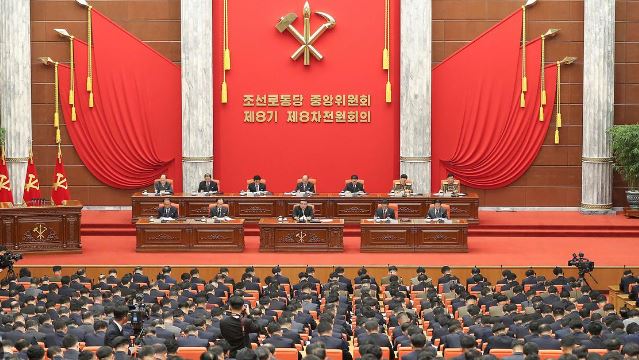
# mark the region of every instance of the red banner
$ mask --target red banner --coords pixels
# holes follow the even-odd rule
[[[383,0],[309,0],[311,34],[328,21],[318,12],[324,12],[335,19],[335,27],[326,30],[313,44],[324,60],[318,61],[311,53],[309,67],[303,64],[303,54],[296,62],[290,57],[302,44],[287,30],[279,31],[275,28],[280,18],[294,12],[298,17],[291,25],[303,35],[304,25],[303,10],[304,0],[281,0],[266,6],[262,0],[228,1],[229,46],[231,55],[231,69],[225,73],[228,90],[228,104],[221,104],[222,62],[223,2],[215,0],[213,13],[214,19],[214,170],[227,192],[246,188],[246,180],[257,173],[267,180],[268,190],[280,192],[294,189],[296,179],[305,174],[317,179],[319,192],[338,192],[344,187],[344,180],[355,174],[366,181],[366,190],[370,192],[385,192],[391,188],[392,180],[399,176],[399,1],[391,1],[391,64],[392,104],[385,103],[387,72],[382,69],[382,51],[384,47],[385,6]]]
[[[34,199],[40,199],[41,197],[40,186],[36,168],[32,158],[30,158],[27,169],[24,188],[23,199],[25,204],[27,204]]]
[[[70,199],[70,193],[68,187],[68,183],[64,166],[61,156],[58,156],[56,162],[53,175],[53,182],[51,196],[52,201],[57,205],[62,205],[63,201]]]
[[[8,171],[4,157],[3,155],[0,161],[0,202],[9,202],[13,203],[13,198],[11,188]]]

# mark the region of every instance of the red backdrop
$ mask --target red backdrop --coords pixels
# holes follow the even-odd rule
[[[291,191],[297,178],[306,173],[318,180],[318,192],[337,192],[344,186],[344,180],[354,173],[366,180],[366,189],[370,192],[388,192],[392,180],[399,177],[399,1],[393,0],[391,28],[391,81],[393,85],[393,103],[388,105],[385,100],[386,73],[381,67],[384,38],[384,0],[310,1],[311,11],[325,11],[336,19],[336,27],[325,32],[314,45],[325,57],[321,63],[312,58],[310,66],[305,67],[301,58],[295,62],[289,57],[300,44],[287,32],[281,33],[274,27],[281,17],[293,11],[299,16],[294,25],[301,33],[303,28],[302,0],[280,0],[266,7],[261,0],[229,1],[229,43],[231,51],[231,69],[227,74],[229,100],[227,104],[220,104],[220,88],[222,72],[222,0],[215,0],[213,14],[214,24],[214,176],[220,179],[225,192],[238,191],[246,187],[245,180],[258,173],[267,180],[270,191]],[[371,123],[322,123],[292,124],[286,122],[286,110],[315,110],[308,101],[311,94],[371,94]],[[243,94],[304,94],[304,106],[300,108],[279,108],[278,123],[254,124],[244,123],[244,110],[272,110],[268,108],[243,108]],[[314,13],[311,18],[312,32],[325,21]]]

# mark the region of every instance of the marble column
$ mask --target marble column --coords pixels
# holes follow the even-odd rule
[[[182,97],[182,135],[183,167],[183,192],[197,191],[197,187],[205,173],[212,173],[213,167],[213,93],[212,60],[212,0],[190,0],[181,2],[181,39]]]
[[[413,181],[414,192],[430,192],[431,176],[431,71],[432,54],[432,0],[402,0],[400,4],[401,10],[400,43],[401,52],[400,67],[401,71],[400,84],[400,171],[407,174]]]
[[[610,212],[612,208],[612,155],[608,136],[606,132],[613,124],[614,118],[614,66],[615,44],[615,2],[611,0],[584,0],[584,43],[583,98],[583,136],[582,159],[582,190],[581,211],[585,213],[603,213]]]
[[[30,31],[30,0],[12,0],[8,1],[0,1],[0,124],[6,131],[5,155],[14,199],[14,203],[22,203],[23,190],[32,133],[31,102],[31,66]]]

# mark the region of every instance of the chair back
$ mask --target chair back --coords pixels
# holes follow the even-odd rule
[[[295,348],[276,348],[275,351],[274,355],[276,359],[281,360],[298,360],[298,350]]]
[[[79,200],[74,200],[68,199],[70,200],[63,200],[62,202],[62,206],[82,206],[82,205]]]
[[[460,192],[461,191],[460,182],[458,179],[454,179],[453,182],[453,184],[457,186],[457,190],[458,188]],[[440,186],[440,190],[447,182],[447,180],[445,179],[443,180],[441,180]]]
[[[177,355],[182,358],[186,360],[199,360],[202,353],[206,352],[207,351],[206,347],[179,347],[177,351]]]
[[[412,347],[399,347],[398,351],[398,355],[397,357],[398,359],[402,359],[403,356],[408,354],[412,352],[413,351]]]
[[[254,183],[254,180],[252,179],[247,179],[246,184],[247,182],[247,186],[252,183]],[[266,180],[265,179],[261,179],[260,182],[261,184],[265,184],[266,182]]]
[[[539,350],[539,353],[538,353],[540,360],[558,359],[563,353],[562,350]]]
[[[211,210],[212,209],[217,206],[217,203],[212,203],[214,204],[209,204],[208,207],[210,213]],[[229,204],[222,204],[221,206],[224,208],[229,209]]]
[[[364,185],[365,181],[366,180],[361,179],[357,179],[359,180],[357,182],[363,185]],[[349,179],[346,179],[345,182],[345,184],[347,184],[351,182],[353,180]]]
[[[393,187],[395,187],[395,186],[400,184],[400,180],[398,178],[397,180],[393,180]],[[407,185],[411,185],[412,187],[412,181],[411,179],[407,179],[405,183]]]
[[[382,359],[385,360],[389,360],[390,358],[390,349],[387,347],[381,347],[382,351]],[[353,357],[354,359],[358,359],[361,358],[361,355],[359,351],[359,347],[355,347],[354,350]]]
[[[400,215],[398,213],[399,209],[398,204],[396,203],[390,203],[389,202],[388,207],[394,211],[396,218]],[[381,204],[379,204],[378,203],[377,208],[381,208]]]
[[[450,205],[448,204],[441,204],[441,207],[446,210],[447,213],[450,218]],[[430,204],[429,207],[429,209],[434,207],[434,204]]]
[[[461,348],[445,348],[443,354],[445,359],[448,359],[453,358],[459,356],[463,354],[463,349]]]
[[[342,360],[343,358],[343,351],[339,349],[326,349],[326,359],[329,360]]]
[[[173,179],[168,179],[167,177],[166,181],[172,186],[173,186]],[[160,179],[156,179],[155,181],[154,179],[154,184],[157,183],[158,183],[162,180]]]
[[[211,180],[216,183],[218,190],[218,192],[222,191],[219,189],[221,189],[220,184],[220,180],[214,179]]]
[[[309,177],[308,182],[314,185],[316,193],[317,191],[317,180],[314,178],[310,178]],[[297,178],[296,184],[298,184],[302,182],[302,180],[300,177],[298,180]]]
[[[511,356],[513,353],[512,349],[492,349],[488,352],[492,355],[493,355],[499,359],[501,359],[508,356]]]

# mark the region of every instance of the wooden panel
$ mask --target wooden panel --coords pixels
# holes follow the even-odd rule
[[[467,233],[468,223],[464,220],[455,220],[443,223],[430,222],[423,219],[412,219],[408,221],[373,222],[368,220],[362,220],[360,224],[361,230],[361,252],[468,252],[467,241]]]
[[[241,252],[244,248],[243,220],[233,220],[229,222],[217,222],[213,221],[201,222],[196,220],[176,221],[170,221],[166,223],[151,222],[147,219],[142,219],[136,223],[136,251],[203,251],[226,252]]]
[[[258,224],[260,231],[260,252],[341,252],[344,250],[343,243],[343,234],[344,220],[336,220],[326,223],[297,223],[290,219],[280,222],[273,218],[262,218]]]

